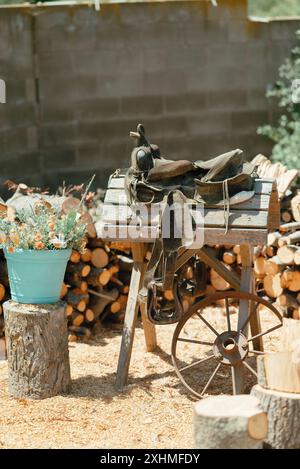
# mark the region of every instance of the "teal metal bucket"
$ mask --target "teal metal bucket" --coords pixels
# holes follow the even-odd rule
[[[7,262],[11,293],[11,299],[19,303],[30,304],[50,304],[59,301],[61,288],[65,273],[67,263],[71,254],[71,249],[55,250],[29,250],[17,249],[12,253],[8,253],[6,249],[4,251]]]

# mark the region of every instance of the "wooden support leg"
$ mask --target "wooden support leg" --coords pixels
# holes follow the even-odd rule
[[[140,302],[140,306],[141,314],[143,325],[144,332],[147,352],[152,352],[156,349],[157,345],[157,343],[155,325],[148,320],[146,309],[146,304],[142,302]]]
[[[140,305],[147,351],[150,352],[154,351],[157,345],[156,338],[155,326],[148,320],[144,303],[139,304],[138,299],[138,293],[142,285],[143,281],[144,272],[146,264],[144,260],[146,252],[146,248],[144,244],[133,243],[132,248],[132,252],[134,261],[127,304],[126,310],[120,351],[117,372],[116,383],[116,387],[119,391],[126,385],[127,381],[132,350],[135,328],[139,307]]]
[[[240,251],[242,266],[241,279],[240,290],[244,292],[253,292],[253,287],[254,283],[252,265],[252,247],[247,245],[241,245]],[[235,394],[239,394],[243,393],[244,389],[244,367],[242,363],[241,365],[237,366],[232,369],[233,375],[234,390]],[[249,315],[251,306],[249,300],[240,300],[239,307],[238,326],[238,330],[242,327]],[[246,336],[248,332],[246,329],[244,332]]]
[[[145,245],[141,243],[132,243],[133,267],[125,315],[120,351],[115,385],[118,390],[122,390],[127,382],[128,375],[131,356],[135,329],[138,312],[138,293],[142,282],[145,265],[144,257],[145,255]]]

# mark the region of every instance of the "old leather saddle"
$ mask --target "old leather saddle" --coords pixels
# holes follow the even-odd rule
[[[128,170],[125,179],[125,188],[129,204],[133,205],[140,204],[150,208],[153,203],[160,203],[160,213],[159,220],[160,234],[155,240],[144,278],[144,285],[140,292],[140,300],[147,302],[147,313],[150,321],[156,324],[165,324],[177,322],[183,314],[180,279],[175,273],[175,268],[178,250],[182,246],[195,248],[194,239],[192,235],[195,231],[195,221],[187,208],[187,203],[217,206],[224,210],[224,231],[229,230],[229,207],[234,204],[243,202],[254,195],[253,187],[254,183],[254,166],[245,161],[242,150],[238,149],[228,152],[206,161],[197,161],[193,162],[186,160],[175,161],[166,159],[161,156],[159,146],[148,143],[143,125],[139,124],[136,132],[130,132],[130,136],[135,140],[135,146],[131,155],[131,166]],[[164,293],[167,289],[172,291],[174,300],[168,301],[164,299]],[[167,226],[168,230],[162,229]]]

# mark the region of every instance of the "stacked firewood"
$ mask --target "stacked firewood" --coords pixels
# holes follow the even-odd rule
[[[73,250],[67,269],[60,297],[67,303],[66,309],[70,333],[69,340],[74,341],[80,336],[89,337],[91,333],[91,327],[97,322],[109,319],[115,322],[122,322],[124,318],[133,260],[130,255],[130,244],[113,243],[107,244],[96,238],[89,238],[86,250],[82,254]]]

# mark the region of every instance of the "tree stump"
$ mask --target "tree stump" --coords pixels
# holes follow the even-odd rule
[[[221,395],[207,398],[198,402],[195,406],[194,415],[194,436],[195,448],[200,449],[258,449],[262,448],[262,443],[267,435],[268,426],[267,419],[267,414],[259,407],[259,400],[248,395],[223,396]]]
[[[268,435],[265,441],[271,448],[278,449],[300,449],[300,434],[299,430],[300,412],[300,394],[283,392],[266,389],[259,385],[255,385],[251,391],[251,396],[252,395],[259,399],[261,407],[268,415],[268,427],[269,425]]]
[[[39,399],[47,398],[68,390],[71,382],[68,346],[68,339],[67,320],[65,312],[65,303],[60,301],[55,304],[34,305],[20,304],[11,300],[4,303],[5,332],[6,336],[8,365],[9,391],[13,397]]]

